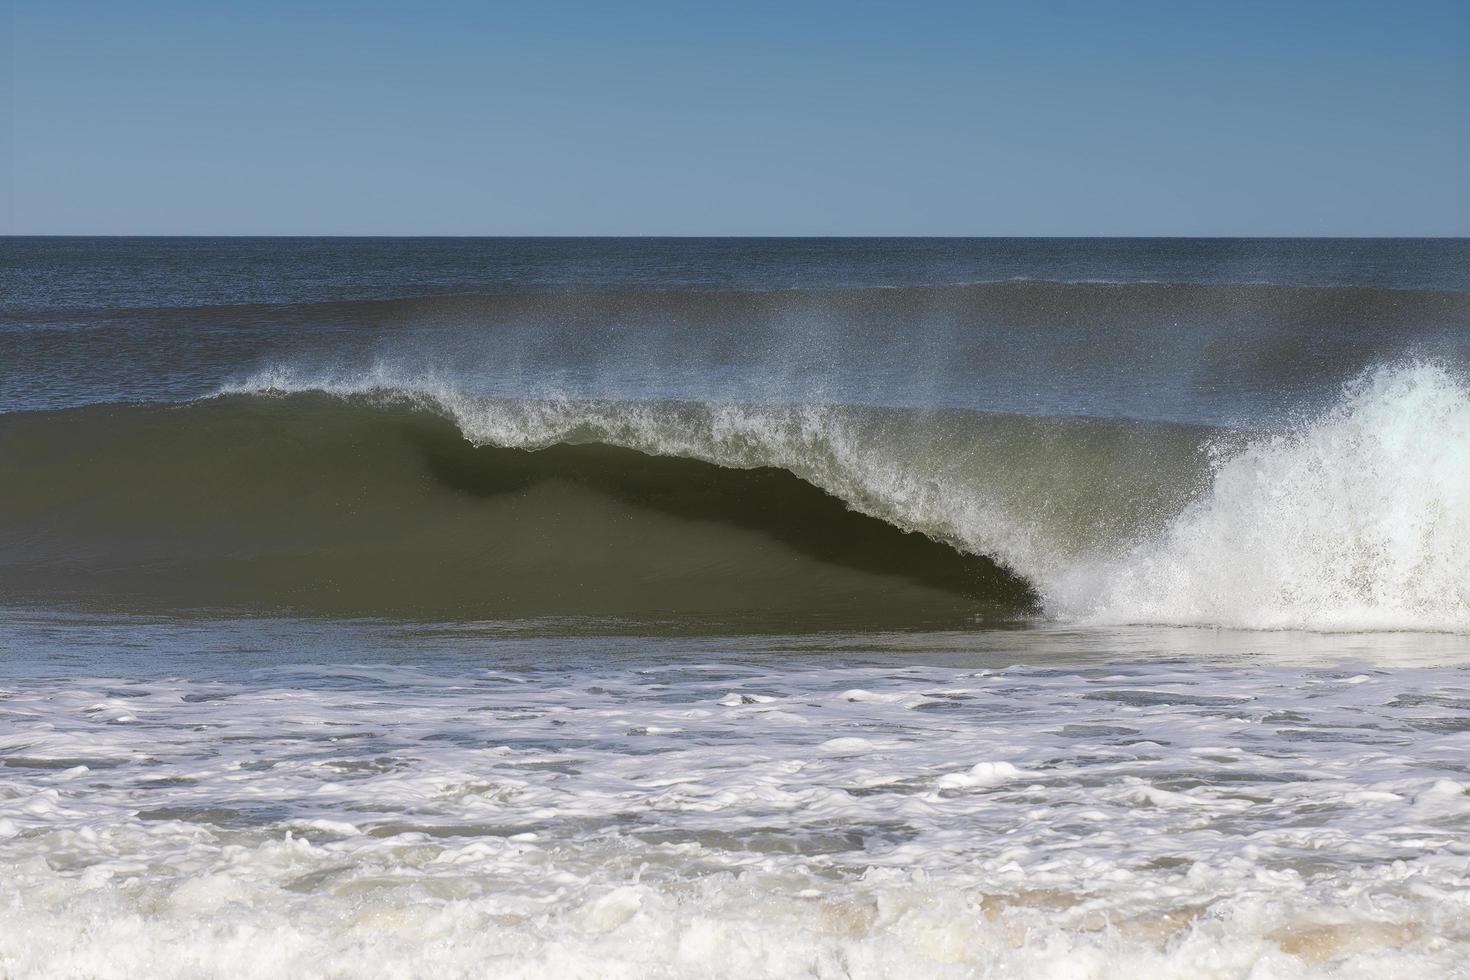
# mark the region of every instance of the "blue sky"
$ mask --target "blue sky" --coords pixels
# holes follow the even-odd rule
[[[1142,2],[744,2],[740,3],[370,2],[0,0],[8,4],[9,92],[0,230],[14,233],[189,234],[449,234],[1470,235],[1470,25],[1462,0]]]

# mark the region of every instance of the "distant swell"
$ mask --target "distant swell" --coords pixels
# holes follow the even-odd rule
[[[938,285],[733,289],[607,288],[554,291],[463,292],[423,295],[266,303],[188,303],[175,306],[42,307],[10,310],[0,301],[0,316],[23,316],[29,326],[71,322],[82,313],[94,324],[123,323],[142,316],[198,324],[216,319],[231,324],[272,314],[313,324],[390,322],[399,323],[438,318],[498,322],[526,318],[562,321],[608,319],[621,320],[754,318],[805,312],[839,313],[843,319],[907,317],[915,313],[961,312],[967,315],[1005,314],[1007,320],[1030,319],[1049,324],[1102,319],[1135,320],[1187,310],[1239,319],[1261,316],[1290,320],[1319,319],[1324,322],[1385,319],[1418,323],[1461,319],[1470,307],[1470,292],[1349,285],[1292,285],[1240,282],[1226,284],[1150,281],[1012,279]]]
[[[0,416],[0,451],[14,477],[0,487],[0,584],[13,599],[492,619],[587,617],[761,628],[964,625],[980,617],[1040,614],[1074,621],[1317,629],[1470,630],[1470,393],[1446,367],[1418,362],[1377,369],[1349,386],[1334,409],[1278,434],[1253,436],[1184,426],[909,409],[485,398],[431,376],[403,376],[389,366],[338,376],[279,370],[260,374],[204,401],[173,407],[104,407]]]

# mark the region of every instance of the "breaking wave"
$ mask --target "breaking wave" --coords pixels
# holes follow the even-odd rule
[[[1470,392],[1441,366],[1417,364],[1377,370],[1348,385],[1341,401],[1328,412],[1294,430],[1251,440],[1232,450],[1217,450],[1210,488],[1146,542],[1111,561],[1075,569],[1047,589],[1059,610],[1108,621],[1334,630],[1383,629],[1462,631],[1470,627]]]
[[[0,416],[0,450],[15,476],[0,488],[0,585],[13,595],[71,594],[152,603],[283,608],[309,612],[510,618],[581,616],[797,626],[961,625],[978,617],[1042,615],[1087,622],[1192,624],[1251,628],[1470,630],[1470,391],[1443,365],[1419,361],[1377,368],[1350,384],[1332,409],[1278,433],[1244,433],[1168,424],[889,408],[489,398],[432,376],[402,376],[385,366],[346,377],[267,371],[186,406],[104,406]]]

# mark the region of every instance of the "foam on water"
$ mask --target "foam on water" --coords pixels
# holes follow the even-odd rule
[[[1329,630],[1400,629],[1465,631],[1470,623],[1470,391],[1446,367],[1426,362],[1381,367],[1349,384],[1337,406],[1287,432],[1217,440],[1205,486],[1179,514],[1120,513],[1136,501],[1118,480],[1085,483],[1106,461],[1085,459],[1077,443],[1048,448],[1040,439],[1030,458],[952,433],[943,438],[892,417],[820,405],[687,404],[488,399],[437,377],[400,377],[389,364],[344,378],[272,370],[226,390],[237,394],[318,390],[345,396],[408,399],[451,417],[473,443],[532,448],[565,441],[597,441],[738,467],[779,465],[861,511],[1001,562],[1033,582],[1051,615],[1073,620]],[[1160,446],[1158,454],[1126,465],[1180,467]],[[1077,465],[1058,471],[1064,461],[1044,455],[1049,448],[1076,457]],[[1196,478],[1183,468],[1173,482],[1184,484]]]
[[[1006,667],[843,664],[790,656],[723,661],[706,650],[682,658],[670,642],[629,658],[600,643],[601,656],[574,670],[535,664],[554,652],[482,644],[485,667],[452,670],[387,666],[275,667],[182,680],[166,676],[7,680],[0,691],[0,866],[0,973],[9,976],[812,976],[1323,977],[1452,976],[1470,960],[1470,780],[1463,763],[1470,733],[1470,695],[1461,669],[1098,662]]]
[[[1053,591],[1057,608],[1094,620],[1336,630],[1399,629],[1463,631],[1470,628],[1470,392],[1443,367],[1423,363],[1372,372],[1348,387],[1340,404],[1297,430],[1257,439],[1217,460],[1212,487],[1155,537],[1113,561],[1073,570]]]

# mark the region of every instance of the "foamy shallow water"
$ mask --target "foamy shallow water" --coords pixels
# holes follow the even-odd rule
[[[0,638],[0,976],[1154,977],[1470,976],[1470,642],[1454,636],[1345,637],[1154,630],[755,639],[525,638],[468,630],[417,630],[356,624],[11,621]]]

